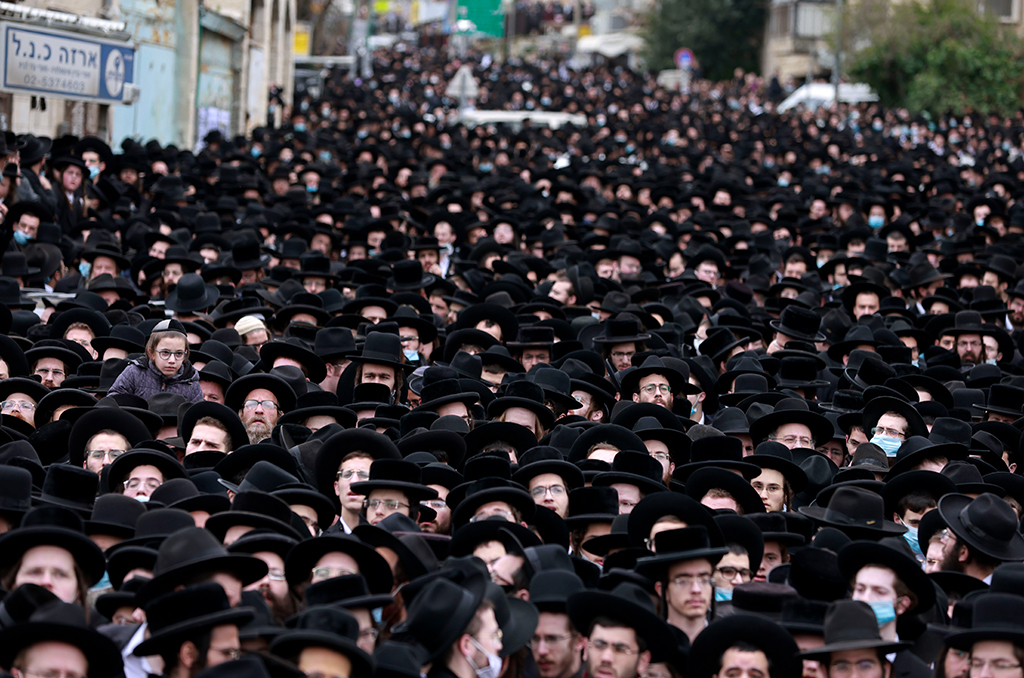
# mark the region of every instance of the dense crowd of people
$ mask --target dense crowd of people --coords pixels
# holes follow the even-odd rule
[[[1016,202],[1024,179],[1024,113],[1006,119],[982,110],[926,117],[868,104],[777,114],[778,84],[747,74],[677,92],[613,62],[581,72],[555,61],[497,63],[487,54],[472,57],[480,110],[578,112],[587,124],[463,124],[445,86],[461,64],[426,48],[378,52],[369,82],[334,74],[320,100],[302,99],[285,112],[285,124],[231,139],[210,132],[200,153],[126,138],[116,152],[100,139],[5,134],[1,149],[0,214],[0,668],[15,678],[288,678],[1024,678],[1023,430],[1024,426],[1024,208]]]

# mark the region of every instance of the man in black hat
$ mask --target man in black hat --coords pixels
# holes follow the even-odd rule
[[[272,374],[250,374],[232,383],[225,395],[226,404],[237,412],[248,433],[250,443],[255,444],[269,438],[281,415],[294,408],[295,394],[292,388],[284,379]]]
[[[854,675],[864,678],[889,678],[894,670],[888,658],[890,654],[906,648],[908,644],[883,639],[879,634],[871,608],[863,602],[842,600],[833,602],[826,613],[824,629],[825,645],[797,655],[803,659],[818,660],[825,668],[828,678],[842,678]]]
[[[25,620],[7,625],[0,633],[0,666],[16,678],[27,678],[57,675],[91,678],[112,678],[123,673],[123,663],[119,650],[113,641],[88,626],[81,605],[59,602],[49,602],[36,609]]]
[[[1004,562],[1024,560],[1024,539],[1015,527],[1017,523],[1016,514],[1009,504],[993,493],[984,492],[975,498],[962,494],[948,494],[939,500],[937,512],[948,531],[943,538],[943,558],[940,569],[964,573],[990,584],[995,567]]]
[[[575,573],[562,570],[546,570],[536,573],[530,583],[530,601],[539,609],[539,616],[530,647],[539,678],[583,678],[582,653],[586,646],[586,641],[572,624],[566,611],[566,603],[570,596],[584,589],[583,583]]]
[[[140,657],[159,656],[163,662],[163,675],[167,678],[191,678],[201,671],[240,658],[241,650],[238,627],[253,618],[253,612],[249,607],[232,608],[224,591],[218,583],[208,582],[173,591],[150,601],[144,606],[150,636],[134,649],[133,654]]]

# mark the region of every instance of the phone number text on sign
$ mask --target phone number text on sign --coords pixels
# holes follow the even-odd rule
[[[101,49],[98,43],[60,37],[52,34],[20,29],[7,25],[5,39],[5,85],[47,90],[57,93],[95,97],[100,95]]]

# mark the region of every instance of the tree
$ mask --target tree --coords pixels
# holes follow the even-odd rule
[[[855,51],[846,74],[849,79],[868,83],[878,93],[883,106],[904,106],[913,112],[975,111],[1006,113],[1020,107],[1024,91],[1024,49],[1009,30],[1004,31],[993,16],[978,10],[977,0],[921,0],[904,2],[878,11],[879,2],[874,4],[875,11],[861,13],[861,24],[852,26],[853,34],[845,41],[866,46]],[[846,16],[856,22],[858,10],[856,5]],[[863,21],[864,17],[873,15],[875,20]]]
[[[768,0],[659,0],[646,19],[645,36],[648,47],[647,62],[651,68],[659,70],[675,68],[673,57],[676,50],[685,47],[692,50],[706,78],[723,81],[731,78],[735,67],[750,71],[758,71],[766,20]]]

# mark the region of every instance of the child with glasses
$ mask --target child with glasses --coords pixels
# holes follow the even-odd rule
[[[199,374],[188,360],[189,350],[185,329],[178,320],[165,320],[155,326],[147,341],[145,356],[130,360],[127,367],[116,379],[108,394],[129,393],[148,400],[153,394],[167,392],[182,394],[189,402],[198,402],[204,399],[199,382]]]

